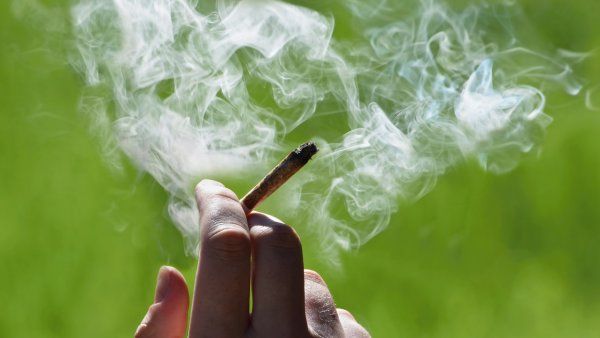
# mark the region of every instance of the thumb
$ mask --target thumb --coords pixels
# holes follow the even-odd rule
[[[187,286],[184,278],[180,272],[174,268],[163,266],[159,271],[154,303],[150,307],[146,315],[137,329],[135,334],[135,338],[182,338],[185,336],[187,324],[187,315],[189,304],[189,295]]]

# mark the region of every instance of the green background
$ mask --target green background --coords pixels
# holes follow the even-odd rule
[[[306,267],[319,270],[330,285],[339,307],[347,308],[377,337],[600,337],[600,112],[585,109],[582,96],[574,98],[557,94],[550,97],[547,112],[556,119],[549,129],[542,154],[528,156],[514,172],[500,176],[491,175],[468,163],[458,167],[440,179],[436,189],[417,203],[403,206],[393,219],[390,228],[357,251],[343,254],[341,270],[325,265],[313,238],[304,234]],[[156,272],[162,264],[171,264],[182,270],[189,282],[193,281],[195,259],[183,255],[183,242],[165,215],[166,194],[152,179],[127,166],[121,171],[112,170],[102,157],[100,142],[90,135],[88,118],[77,109],[84,88],[81,79],[71,70],[65,57],[68,1],[20,1],[31,4],[25,12],[5,0],[1,0],[0,11],[0,337],[131,337],[152,299]],[[548,45],[587,52],[600,46],[600,2],[594,1],[528,1],[522,3],[531,28]],[[600,81],[600,54],[595,54],[577,70],[593,83]],[[240,194],[245,185],[233,186]]]

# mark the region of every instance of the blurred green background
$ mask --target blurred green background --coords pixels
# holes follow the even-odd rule
[[[501,176],[489,175],[470,163],[459,167],[441,178],[433,192],[414,204],[403,206],[386,231],[356,252],[343,254],[342,269],[330,268],[319,256],[318,245],[305,240],[306,267],[319,270],[329,283],[339,306],[350,310],[377,337],[600,337],[600,112],[585,109],[583,97],[553,96],[549,97],[547,112],[555,118],[540,156],[529,156],[514,172]],[[127,166],[120,173],[110,169],[100,153],[100,142],[90,135],[88,118],[77,109],[84,88],[80,78],[69,68],[63,44],[68,10],[68,1],[14,1],[26,7],[4,0],[0,2],[0,286],[0,337],[131,337],[152,299],[156,272],[162,264],[171,264],[182,270],[189,282],[193,282],[196,260],[183,254],[183,242],[165,215],[166,194],[152,179]],[[588,52],[600,46],[600,2],[595,0],[575,1],[527,1],[521,2],[531,28],[550,46]],[[600,82],[600,54],[595,54],[578,71],[591,82]]]

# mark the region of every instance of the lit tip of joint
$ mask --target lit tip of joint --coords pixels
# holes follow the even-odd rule
[[[241,202],[244,207],[247,214],[249,213],[287,181],[297,172],[318,152],[318,148],[314,142],[310,141],[303,144],[291,152],[278,164],[252,189],[242,198]]]

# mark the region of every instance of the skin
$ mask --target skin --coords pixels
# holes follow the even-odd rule
[[[269,215],[253,212],[246,217],[244,210],[235,194],[218,182],[203,179],[196,188],[196,198],[200,212],[201,246],[189,327],[189,338],[281,338],[336,337],[361,338],[370,336],[347,310],[337,309],[327,285],[317,273],[303,268],[302,250],[299,237],[291,227]],[[135,338],[182,338],[186,336],[189,301],[188,287],[181,273],[172,267],[162,267],[159,272],[154,301],[135,334]],[[251,292],[253,300],[251,313],[249,309]]]

